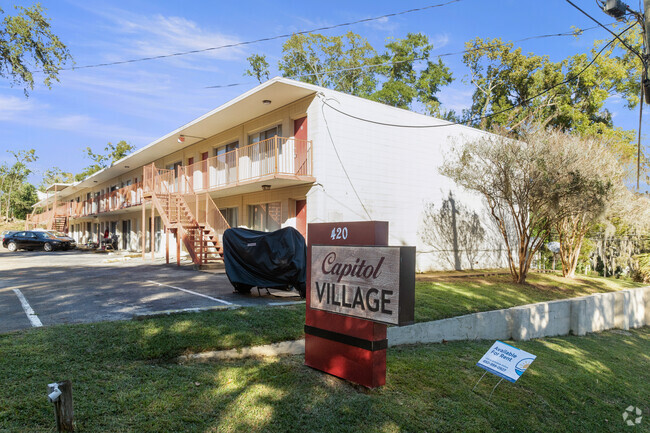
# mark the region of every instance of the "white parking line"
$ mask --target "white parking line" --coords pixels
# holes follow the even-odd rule
[[[160,286],[167,287],[182,291],[191,294],[199,296],[218,302],[222,303],[226,305],[235,305],[232,303],[216,298],[196,292],[189,290],[169,285],[164,284],[149,280],[148,283],[151,283]]]
[[[18,298],[29,320],[33,327],[42,327],[43,325],[42,323],[31,307],[27,300],[19,289],[12,289]]]

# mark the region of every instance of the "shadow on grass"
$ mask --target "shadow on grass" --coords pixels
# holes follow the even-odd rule
[[[459,431],[498,432],[508,426],[508,431],[627,431],[620,421],[620,414],[630,403],[648,410],[646,397],[650,394],[650,330],[605,333],[583,337],[562,337],[512,344],[537,355],[537,359],[517,384],[502,383],[490,401],[486,398],[496,381],[495,377],[487,376],[474,394],[471,390],[482,373],[475,363],[493,342],[489,341],[460,342],[389,349],[387,386],[374,390],[365,390],[304,366],[301,355],[283,358],[180,365],[171,362],[138,358],[135,354],[143,354],[168,338],[182,338],[190,324],[181,319],[177,325],[152,323],[133,332],[96,325],[62,326],[0,336],[0,373],[4,379],[0,397],[5,403],[0,409],[0,431],[52,432],[52,409],[45,397],[46,384],[55,380],[72,379],[78,431],[145,432],[177,431],[182,432],[350,432]]]

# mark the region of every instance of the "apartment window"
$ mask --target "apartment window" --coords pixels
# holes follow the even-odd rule
[[[166,165],[166,169],[170,170],[174,170],[174,172],[177,172],[177,167],[178,167],[182,165],[182,161],[179,161],[174,163]]]
[[[239,148],[239,143],[238,141],[234,141],[234,142],[224,145],[214,149],[213,152],[213,156],[218,156],[232,151],[238,148]]]
[[[262,204],[249,206],[249,225],[253,230],[266,231],[268,232],[277,230],[281,228],[281,202],[273,202]]]
[[[232,227],[238,227],[238,208],[236,207],[231,207],[233,208],[228,208],[220,209],[220,211],[231,228]]]
[[[275,136],[282,136],[282,125],[277,125],[277,126],[261,132],[253,134],[249,136],[249,144],[251,144],[271,138]]]

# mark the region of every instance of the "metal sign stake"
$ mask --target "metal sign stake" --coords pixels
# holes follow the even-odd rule
[[[503,380],[503,379],[502,377],[499,381],[494,387],[488,398],[488,400],[490,400],[492,395],[498,386]]]
[[[486,370],[483,374],[472,389],[472,391],[474,391],[480,382],[485,376],[487,373],[487,372]]]

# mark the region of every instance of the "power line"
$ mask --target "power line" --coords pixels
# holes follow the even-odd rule
[[[285,77],[291,79],[297,79],[305,77],[315,76],[319,74],[329,74],[333,73],[364,69],[370,69],[378,67],[394,65],[407,62],[428,60],[430,57],[416,58],[398,61],[375,64],[364,65],[356,67],[322,71],[315,73],[302,74]],[[580,29],[569,32],[548,34],[531,36],[516,40],[489,45],[490,48],[502,47],[511,43],[516,43],[530,40],[569,36],[578,36],[587,31],[599,28],[599,26],[594,26],[583,29]],[[480,50],[486,47],[477,47],[471,49],[453,52],[444,53],[433,56],[435,58],[447,57],[457,55],[469,53]],[[252,84],[255,82],[249,81],[248,82],[234,83],[219,85],[205,86],[206,89],[219,88],[226,88]]]
[[[323,103],[332,109],[346,116],[365,122],[385,126],[407,128],[433,128],[444,127],[463,124],[487,119],[512,110],[521,106],[531,101],[536,98],[545,94],[558,87],[568,83],[576,79],[588,69],[593,64],[606,48],[616,41],[616,37],[603,46],[590,62],[579,72],[573,76],[549,88],[506,109],[483,116],[473,118],[463,122],[449,122],[444,124],[432,125],[410,125],[386,123],[364,118],[347,113],[329,104],[323,99]],[[621,36],[635,25],[633,24],[615,36]]]
[[[324,110],[324,105],[322,105],[321,110],[327,131],[332,145],[338,160],[349,183],[354,193],[362,207],[367,216],[369,221],[373,219],[372,218],[356,189],[344,165],[334,141]],[[323,97],[323,102],[325,105],[324,98]]]
[[[578,10],[597,24],[606,30],[622,43],[628,50],[636,55],[642,62],[645,66],[645,61],[642,55],[641,55],[631,47],[623,40],[615,33],[606,26],[597,20],[575,4],[570,0],[564,0]]]
[[[126,60],[64,68],[59,70],[72,70],[94,68],[117,65],[181,56],[236,47],[285,38],[297,35],[355,25],[416,12],[419,12],[431,9],[446,6],[463,0],[451,0],[443,3],[391,13],[376,17],[368,18],[327,26],[291,33],[273,36],[254,40],[228,44],[219,46],[167,54]]]

